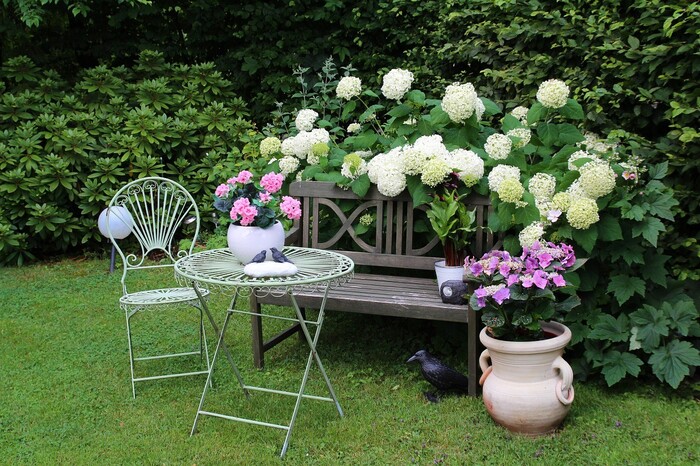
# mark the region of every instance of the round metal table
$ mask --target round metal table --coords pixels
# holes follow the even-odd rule
[[[302,398],[334,402],[341,418],[343,412],[317,351],[316,347],[324,319],[324,309],[329,289],[341,285],[353,277],[354,263],[347,256],[330,251],[286,246],[282,253],[299,268],[296,274],[283,277],[255,278],[244,274],[244,266],[226,249],[207,250],[179,259],[175,265],[175,277],[182,284],[193,287],[211,324],[219,337],[190,435],[195,434],[200,414],[251,424],[281,429],[287,432],[280,455],[284,456],[287,450]],[[229,321],[233,314],[244,314],[292,321],[298,323],[309,346],[309,354],[300,387],[297,393],[246,385],[224,340]],[[244,393],[248,397],[250,391],[267,392],[297,397],[289,425],[282,425],[202,410],[211,382],[212,375],[220,350],[224,352]],[[257,296],[273,295],[277,296],[288,295],[297,318],[291,318],[274,315],[258,314],[236,309],[237,298],[250,296],[253,292]],[[220,332],[201,292],[202,288],[231,292],[233,296]],[[294,297],[297,291],[310,288],[324,291],[324,297],[315,321],[306,320]],[[325,381],[330,397],[304,394],[312,363],[315,361]],[[313,337],[308,328],[308,324],[316,326]]]

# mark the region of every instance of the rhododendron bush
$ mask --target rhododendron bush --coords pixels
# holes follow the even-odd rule
[[[266,127],[260,153],[268,159],[270,169],[284,174],[286,183],[295,180],[331,181],[362,196],[374,185],[380,193],[392,197],[407,189],[417,206],[427,203],[448,182],[459,179],[458,193],[475,192],[490,197],[493,207],[487,226],[503,238],[504,249],[515,256],[535,244],[565,241],[589,261],[579,271],[566,273],[566,278],[584,299],[581,306],[554,316],[565,321],[573,331],[579,375],[601,372],[610,385],[648,369],[658,378],[676,387],[700,361],[700,353],[690,342],[700,334],[696,307],[685,293],[669,285],[665,251],[658,248],[658,239],[674,219],[672,209],[677,203],[670,188],[662,182],[669,168],[666,162],[651,166],[634,153],[635,144],[623,129],[601,136],[583,128],[584,110],[572,96],[568,85],[555,77],[542,82],[535,94],[497,103],[478,93],[470,82],[448,84],[441,95],[429,96],[415,87],[412,72],[400,68],[381,75],[379,91],[354,76],[352,67],[343,68],[341,77],[332,62],[327,62],[318,84],[308,87],[302,72],[296,73],[303,90],[274,113],[275,123]],[[357,233],[371,239],[373,222],[365,217],[354,225]],[[418,228],[431,234],[427,220],[422,229]]]

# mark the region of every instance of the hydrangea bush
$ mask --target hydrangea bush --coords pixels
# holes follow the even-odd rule
[[[669,257],[658,245],[658,239],[673,219],[672,208],[677,204],[672,190],[662,182],[669,168],[666,162],[650,166],[635,154],[636,142],[621,129],[602,137],[581,128],[585,110],[571,97],[568,85],[557,78],[542,82],[534,98],[498,103],[477,94],[470,83],[452,83],[435,99],[416,88],[409,70],[393,69],[381,77],[381,90],[375,91],[346,69],[339,80],[335,69],[327,62],[322,86],[314,96],[303,95],[306,106],[275,112],[275,125],[267,127],[265,147],[279,149],[266,151],[272,169],[284,173],[287,179],[332,181],[363,196],[373,183],[381,193],[391,197],[407,189],[417,206],[429,202],[447,179],[456,176],[461,180],[460,193],[471,191],[490,196],[493,207],[487,226],[504,237],[504,249],[514,255],[536,242],[565,241],[575,246],[578,256],[590,258],[585,267],[566,276],[584,297],[583,305],[561,316],[574,332],[577,371],[581,376],[601,371],[609,385],[629,376],[638,376],[646,366],[660,379],[676,387],[700,361],[700,354],[692,342],[700,335],[697,311],[692,301],[682,290],[670,289],[665,264]],[[312,127],[290,124],[310,109],[319,114]]]

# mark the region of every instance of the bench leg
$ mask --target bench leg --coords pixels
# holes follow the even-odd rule
[[[468,308],[468,328],[467,333],[468,371],[469,375],[468,382],[468,394],[475,397],[478,393],[480,375],[479,358],[481,351],[481,345],[479,339],[479,333],[481,328],[479,316],[476,313],[469,305]]]
[[[252,347],[253,358],[254,366],[259,369],[263,368],[264,364],[263,334],[262,329],[261,306],[254,295],[250,295],[250,312],[258,315],[251,315]]]

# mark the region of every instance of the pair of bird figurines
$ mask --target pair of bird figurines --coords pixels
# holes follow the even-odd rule
[[[292,261],[287,258],[284,254],[275,247],[271,247],[270,250],[274,262],[281,263],[287,262],[292,263]],[[266,261],[267,249],[261,250],[261,252],[254,256],[250,263],[262,263]]]

